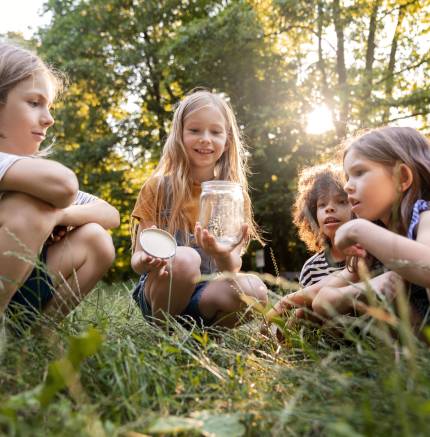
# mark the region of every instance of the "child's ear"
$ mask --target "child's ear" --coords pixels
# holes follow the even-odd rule
[[[404,192],[412,185],[413,181],[413,175],[412,171],[409,166],[403,163],[401,163],[398,168],[399,182],[399,187],[401,192]]]

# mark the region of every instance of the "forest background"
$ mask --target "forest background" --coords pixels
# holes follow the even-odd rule
[[[291,209],[296,191],[296,176],[301,167],[332,159],[343,139],[360,129],[389,124],[408,125],[430,133],[430,0],[320,0],[47,0],[43,10],[52,15],[51,21],[28,40],[15,33],[4,35],[36,49],[43,58],[68,75],[69,85],[63,98],[54,108],[56,123],[48,143],[54,142],[54,157],[77,172],[82,190],[96,194],[117,207],[122,217],[121,227],[113,232],[118,257],[108,279],[114,281],[131,278],[129,217],[141,185],[157,164],[171,121],[175,105],[185,93],[200,85],[224,94],[230,99],[249,147],[250,185],[256,220],[264,231],[268,243],[265,249],[265,271],[274,273],[273,252],[279,271],[298,271],[308,255],[291,221]],[[245,269],[255,269],[255,245],[251,247],[245,259]]]

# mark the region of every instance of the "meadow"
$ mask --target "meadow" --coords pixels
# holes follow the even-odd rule
[[[233,330],[186,328],[170,319],[167,329],[160,329],[142,318],[130,295],[133,283],[110,285],[101,284],[81,306],[60,324],[42,318],[32,332],[18,337],[12,333],[10,322],[4,320],[1,339],[0,394],[0,436],[125,436],[130,437],[168,435],[229,437],[297,435],[316,436],[428,435],[430,414],[430,355],[427,346],[412,334],[406,311],[397,311],[402,317],[395,317],[392,308],[375,308],[372,316],[338,319],[334,325],[324,328],[303,324],[292,326],[279,322],[284,338],[280,343],[274,335],[261,333],[262,316],[257,314],[256,319]]]

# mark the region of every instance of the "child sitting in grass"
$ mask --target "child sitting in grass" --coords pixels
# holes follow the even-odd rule
[[[237,290],[241,290],[245,295],[263,304],[267,303],[267,288],[257,276],[240,272],[242,264],[242,252],[250,238],[260,239],[258,230],[254,221],[248,189],[245,145],[241,137],[233,110],[223,96],[206,90],[196,90],[183,98],[174,113],[172,128],[164,146],[160,161],[155,171],[143,186],[132,214],[137,228],[134,238],[134,251],[131,262],[133,270],[142,276],[132,295],[145,317],[152,317],[156,321],[164,320],[166,314],[206,326],[216,325],[227,327],[233,327],[244,321],[243,315],[246,308]],[[240,242],[233,246],[222,245],[198,223],[199,202],[202,182],[213,180],[235,182],[241,184],[245,201],[245,215]],[[167,271],[167,260],[147,255],[137,237],[143,230],[154,226],[169,231],[175,238],[178,246],[172,265]],[[230,274],[212,281],[202,280],[200,275],[208,275],[225,271]]]
[[[107,230],[119,225],[119,215],[115,208],[95,196],[78,190],[78,182],[74,173],[56,161],[46,158],[47,151],[41,152],[40,147],[54,121],[51,111],[55,98],[61,86],[61,77],[35,54],[20,47],[7,43],[0,43],[0,319],[6,311],[16,326],[27,327],[35,321],[39,313],[63,319],[90,292],[112,264],[115,254],[112,240]]]
[[[331,273],[341,270],[345,268],[345,255],[334,246],[333,242],[336,230],[344,223],[352,219],[351,207],[348,202],[347,195],[343,189],[344,182],[343,177],[343,171],[341,167],[331,163],[304,168],[300,173],[298,183],[298,195],[294,204],[293,221],[298,229],[300,238],[304,241],[309,250],[316,253],[306,261],[302,268],[299,281],[302,287],[312,285]]]

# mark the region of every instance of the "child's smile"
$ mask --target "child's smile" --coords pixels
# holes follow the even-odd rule
[[[197,153],[204,155],[209,155],[214,153],[214,151],[213,149],[203,148],[194,148],[193,150]]]

